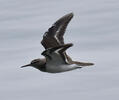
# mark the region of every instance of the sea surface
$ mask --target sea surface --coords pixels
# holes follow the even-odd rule
[[[119,0],[0,0],[0,100],[119,100]],[[55,74],[43,73],[38,70],[31,67],[22,69],[20,67],[23,65],[30,63],[30,61],[36,58],[42,58],[41,53],[44,49],[40,43],[40,42],[45,31],[59,18],[66,14],[73,12],[74,16],[67,29],[65,36],[65,43],[72,43],[75,45],[71,48],[67,50],[68,53],[73,59],[85,62],[92,62],[96,65],[88,67],[63,73]]]

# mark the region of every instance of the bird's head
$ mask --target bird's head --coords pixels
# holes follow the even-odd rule
[[[22,68],[26,67],[31,66],[36,68],[42,66],[44,63],[45,65],[45,59],[34,59],[36,60],[32,60],[31,63],[20,67]]]

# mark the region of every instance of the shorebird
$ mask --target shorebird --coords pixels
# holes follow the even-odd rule
[[[83,68],[81,67],[86,66],[95,65],[92,63],[88,63],[76,61],[72,60],[70,56],[67,55],[66,50],[70,47],[74,45],[71,43],[70,43],[65,44],[64,42],[64,38],[63,37],[66,29],[69,23],[73,17],[73,13],[68,13],[70,14],[67,14],[62,17],[58,20],[44,33],[43,38],[41,42],[41,43],[45,49],[41,54],[42,55],[45,57],[41,59],[39,58],[31,61],[31,63],[23,66],[20,68],[31,66],[35,68],[40,70],[41,71],[51,73],[57,73],[64,72],[76,69]]]

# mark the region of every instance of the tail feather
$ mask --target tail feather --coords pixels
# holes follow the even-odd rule
[[[95,64],[93,63],[87,63],[83,62],[73,61],[74,64],[81,66],[90,66]]]

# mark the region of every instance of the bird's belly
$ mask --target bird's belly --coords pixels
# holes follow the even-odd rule
[[[51,65],[50,67],[50,65],[46,67],[47,72],[52,73],[58,73],[72,70],[79,68],[78,66],[74,65],[54,65],[56,66]]]

